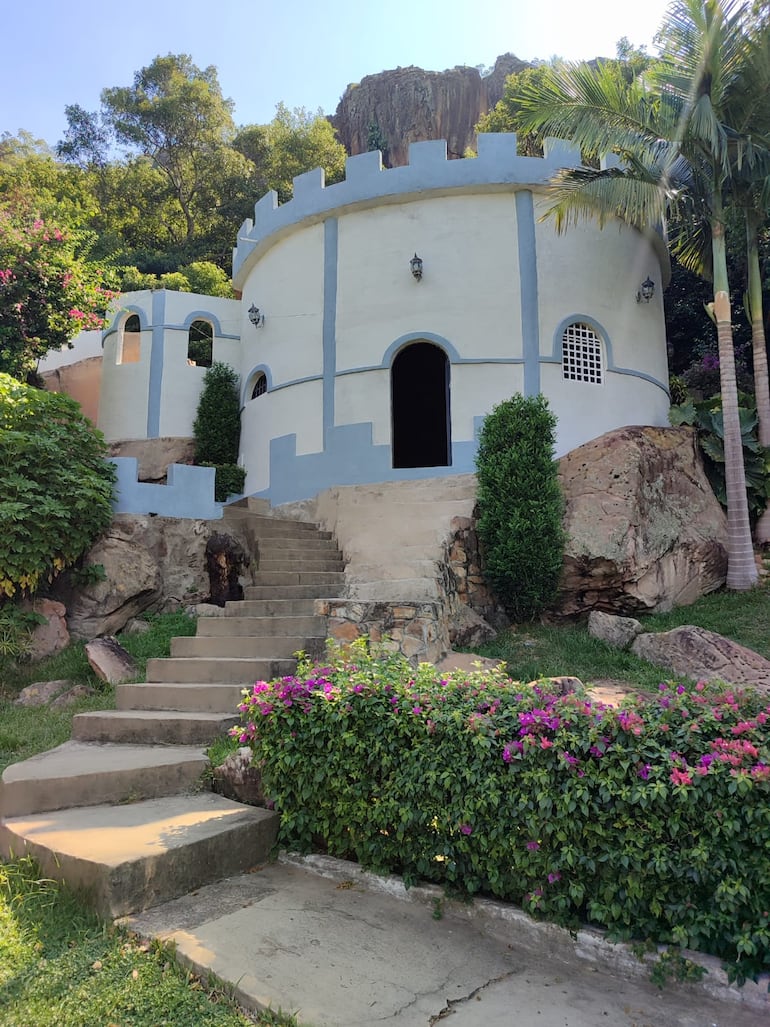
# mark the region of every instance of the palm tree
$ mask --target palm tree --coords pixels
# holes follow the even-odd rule
[[[706,226],[710,240],[713,316],[717,327],[723,412],[728,513],[728,588],[746,591],[757,579],[749,519],[738,405],[725,241],[725,203],[738,170],[759,179],[770,175],[770,150],[736,129],[727,116],[742,94],[757,35],[747,4],[732,0],[677,0],[670,7],[658,38],[661,44],[660,62],[645,76],[628,83],[611,67],[560,66],[542,89],[529,89],[523,99],[525,129],[568,138],[590,154],[616,152],[623,166],[597,172],[587,168],[560,172],[552,186],[557,229],[562,230],[586,216],[596,218],[601,225],[616,217],[638,227],[661,224],[673,210],[683,215],[677,222],[687,234],[673,241],[680,251],[703,246],[695,228]]]

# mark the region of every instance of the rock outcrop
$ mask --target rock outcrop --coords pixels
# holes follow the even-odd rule
[[[717,680],[736,685],[754,686],[766,691],[770,690],[770,662],[755,652],[727,638],[703,628],[691,625],[684,625],[667,632],[640,634],[632,644],[631,651],[640,658],[665,668],[675,675],[707,680]]]
[[[107,636],[93,640],[85,645],[85,653],[91,667],[99,679],[112,684],[118,684],[133,679],[137,672],[137,665],[135,660],[120,644],[115,637]]]
[[[691,428],[626,427],[606,434],[568,453],[560,462],[559,474],[566,501],[565,526],[568,536],[560,595],[555,611],[560,616],[575,616],[596,610],[627,615],[690,604],[703,595],[720,587],[725,581],[727,528],[725,515],[708,484]]]
[[[477,68],[460,66],[440,72],[427,71],[414,66],[389,70],[364,77],[360,83],[348,85],[331,120],[341,141],[351,155],[368,151],[371,131],[375,126],[384,142],[383,156],[386,166],[399,166],[408,163],[408,147],[411,142],[434,139],[446,139],[449,157],[461,158],[466,148],[475,144],[475,126],[481,115],[487,113],[500,100],[507,76],[529,65],[508,53],[497,58],[492,72],[483,78]]]
[[[71,642],[66,622],[66,610],[63,604],[47,598],[36,598],[27,605],[30,610],[44,618],[43,622],[35,626],[32,632],[30,651],[29,655],[31,660],[38,661],[51,656],[65,648]]]

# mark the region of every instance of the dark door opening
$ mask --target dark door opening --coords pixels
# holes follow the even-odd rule
[[[449,391],[449,362],[443,350],[429,342],[416,342],[400,351],[393,362],[391,374],[392,426],[392,444],[393,464],[394,468],[449,466],[451,462]]]

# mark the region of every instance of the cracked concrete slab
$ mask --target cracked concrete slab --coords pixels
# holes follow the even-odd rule
[[[210,971],[231,985],[245,1006],[296,1012],[301,1023],[319,1027],[534,1027],[767,1027],[769,1012],[716,1001],[692,985],[674,985],[661,992],[645,979],[607,973],[597,963],[566,954],[546,924],[541,944],[513,929],[506,938],[485,928],[485,921],[427,896],[404,901],[388,878],[380,889],[366,886],[371,876],[357,873],[355,865],[330,860],[312,870],[294,861],[271,864],[130,917],[125,922],[141,934],[174,942],[178,957],[202,973]]]

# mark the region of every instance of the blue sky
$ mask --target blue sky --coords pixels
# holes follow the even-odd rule
[[[0,0],[0,19],[4,46],[0,72],[0,132],[24,129],[54,145],[65,129],[64,105],[74,103],[95,111],[103,87],[131,84],[134,72],[162,53],[189,53],[198,66],[216,65],[224,94],[234,100],[237,124],[269,122],[278,102],[332,113],[347,83],[384,69],[415,64],[434,71],[460,64],[491,64],[498,54],[511,51],[524,60],[558,55],[571,60],[614,55],[616,40],[625,35],[636,45],[649,45],[667,6],[664,0],[627,5],[615,0],[442,0],[234,0],[134,0],[125,4],[109,4],[102,0]]]

